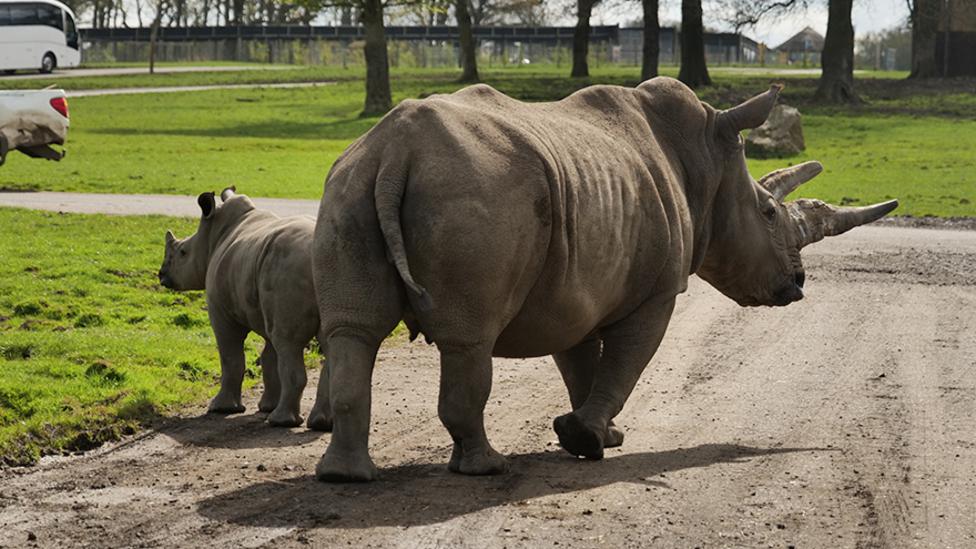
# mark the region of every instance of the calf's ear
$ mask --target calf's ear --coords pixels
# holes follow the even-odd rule
[[[206,192],[199,195],[197,202],[201,209],[203,218],[206,219],[210,218],[213,214],[216,208],[215,193],[213,192]]]
[[[167,230],[165,237],[166,245],[168,246],[170,245],[176,240],[174,234],[169,230]]]
[[[221,192],[220,197],[222,202],[227,200],[235,194],[236,190],[236,186],[231,186],[227,187]]]
[[[717,123],[720,130],[736,134],[746,129],[753,129],[762,125],[769,116],[776,103],[779,94],[783,86],[779,84],[773,84],[768,91],[753,97],[741,104],[718,113]]]

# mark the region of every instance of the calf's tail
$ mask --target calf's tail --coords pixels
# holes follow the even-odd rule
[[[415,281],[410,271],[406,255],[401,223],[401,208],[407,177],[407,163],[401,154],[383,155],[387,158],[398,158],[394,161],[385,160],[379,171],[374,190],[374,201],[379,223],[387,248],[388,255],[406,286],[416,297],[417,307],[421,310],[430,310],[433,306],[433,302],[426,289]]]

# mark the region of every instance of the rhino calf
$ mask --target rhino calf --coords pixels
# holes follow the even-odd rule
[[[245,366],[244,343],[246,336],[253,331],[266,339],[261,356],[264,390],[258,406],[261,412],[270,412],[268,423],[279,426],[298,426],[301,422],[300,399],[307,380],[303,357],[304,348],[316,334],[319,326],[319,314],[315,303],[310,255],[315,220],[309,217],[280,218],[271,212],[259,210],[247,196],[235,194],[232,187],[221,192],[222,204],[218,205],[212,192],[203,193],[197,198],[202,214],[197,232],[188,238],[178,239],[167,230],[165,254],[158,276],[162,285],[173,290],[205,290],[210,321],[217,341],[221,364],[221,387],[207,410],[212,413],[239,413],[244,411],[241,394]],[[327,399],[320,398],[308,419],[310,427],[328,430],[331,426],[331,413]]]

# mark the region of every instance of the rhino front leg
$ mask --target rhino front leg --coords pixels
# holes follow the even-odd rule
[[[656,351],[665,333],[676,299],[672,296],[665,299],[648,300],[629,316],[601,332],[603,348],[598,369],[595,373],[591,392],[582,405],[571,413],[554,419],[554,427],[562,447],[572,454],[592,459],[602,459],[610,421],[619,413],[644,369]]]
[[[508,461],[490,446],[484,427],[484,408],[490,393],[492,381],[491,347],[463,347],[441,346],[441,375],[438,411],[440,419],[450,433],[454,443],[449,469],[454,472],[473,475],[485,475],[508,472]]]
[[[333,427],[333,418],[329,395],[329,371],[327,362],[324,358],[321,362],[321,370],[316,394],[316,398],[307,420],[307,425],[310,429],[319,431],[330,432]]]
[[[281,390],[278,372],[278,361],[275,349],[270,340],[265,340],[265,345],[262,351],[261,358],[262,375],[264,388],[258,407],[259,411],[266,413],[272,412],[275,408],[279,400]]]
[[[583,405],[592,390],[595,373],[598,369],[601,356],[601,342],[597,337],[585,341],[570,349],[553,355],[569,394],[572,409],[577,410]],[[624,434],[614,423],[612,419],[608,423],[607,431],[604,436],[604,447],[616,447],[622,445],[624,438]]]
[[[268,423],[275,426],[292,427],[300,425],[303,419],[300,414],[301,397],[307,381],[307,377],[303,357],[303,345],[285,341],[275,340],[275,347],[278,357],[278,374],[281,386],[280,396],[276,406],[273,411],[268,417]]]
[[[219,392],[212,400],[208,409],[208,413],[230,414],[244,412],[245,408],[242,403],[241,394],[245,368],[244,342],[247,334],[247,330],[231,322],[226,322],[212,316],[211,321],[218,347],[221,365],[221,383]]]

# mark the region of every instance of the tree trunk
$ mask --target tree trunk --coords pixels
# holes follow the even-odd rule
[[[711,80],[706,66],[704,40],[704,32],[702,20],[702,7],[701,0],[682,0],[681,45],[681,64],[678,79],[690,87],[694,88],[711,85]]]
[[[587,60],[590,29],[590,18],[592,9],[595,4],[594,0],[577,0],[578,12],[578,17],[573,40],[573,63],[571,77],[589,77]]]
[[[658,0],[642,0],[644,23],[642,60],[641,81],[646,80],[654,77],[658,75],[658,66],[660,45],[659,42],[660,28],[658,14],[659,4]]]
[[[156,5],[157,14],[156,12],[150,31],[149,58],[149,73],[154,75],[156,49],[159,27],[161,22],[163,6],[161,2]]]
[[[392,108],[386,40],[383,19],[383,6],[381,0],[364,0],[361,18],[366,30],[365,51],[365,58],[367,67],[366,90],[366,97],[362,116],[370,116],[384,114]]]
[[[233,5],[234,25],[240,26],[244,24],[244,0],[233,0]]]
[[[853,0],[829,0],[828,24],[822,56],[822,71],[815,99],[822,102],[839,103],[858,103],[859,99],[854,91],[853,70],[854,44],[854,34],[851,15]]]
[[[456,0],[455,9],[455,13],[459,30],[459,41],[462,65],[462,75],[459,81],[472,83],[480,81],[477,66],[477,56],[475,40],[473,36],[471,20],[468,5],[468,0]]]
[[[914,0],[910,19],[912,27],[912,48],[911,53],[912,59],[911,72],[908,78],[930,78],[938,76],[940,72],[936,60],[936,41],[939,21],[941,14],[942,0]]]

